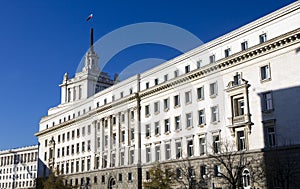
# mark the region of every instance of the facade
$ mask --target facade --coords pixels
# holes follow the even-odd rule
[[[276,147],[281,147],[289,153],[298,154],[300,142],[299,136],[300,130],[297,126],[300,122],[299,113],[300,99],[295,97],[299,95],[300,89],[299,61],[300,57],[300,2],[298,1],[188,52],[136,76],[114,84],[107,75],[101,73],[97,65],[98,58],[92,47],[87,54],[84,68],[71,79],[66,74],[61,85],[62,93],[61,104],[49,110],[47,115],[41,119],[39,132],[35,134],[40,142],[39,156],[42,164],[39,169],[39,176],[47,176],[51,169],[59,170],[66,178],[66,183],[83,187],[96,188],[142,188],[142,182],[147,182],[149,168],[158,162],[174,167],[187,158],[191,161],[194,174],[203,178],[208,175],[205,166],[214,168],[208,155],[212,153],[218,153],[220,142],[226,140],[235,142],[235,150],[257,155],[263,160],[267,153]],[[259,187],[264,188],[276,188],[276,183],[266,179]],[[243,188],[249,188],[256,185],[248,179],[242,181]],[[215,176],[213,185],[217,188],[225,188]],[[288,142],[293,147],[291,152],[285,147]],[[243,174],[247,176],[252,173],[245,169]]]
[[[0,189],[6,189],[29,188],[35,188],[35,180],[37,177],[38,153],[38,147],[37,145],[31,146],[19,148],[8,150],[0,151]]]

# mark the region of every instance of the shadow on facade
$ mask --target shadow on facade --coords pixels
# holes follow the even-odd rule
[[[266,91],[259,94],[261,104],[262,118],[262,122],[264,137],[264,142],[265,144],[263,156],[265,164],[266,183],[270,189],[295,189],[299,187],[300,183],[300,127],[300,86],[292,87],[278,90]]]

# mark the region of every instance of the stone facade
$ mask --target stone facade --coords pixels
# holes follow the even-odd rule
[[[158,162],[175,168],[180,162],[189,159],[196,174],[208,179],[208,174],[200,175],[202,165],[207,165],[212,169],[214,165],[208,154],[219,153],[220,144],[224,141],[231,141],[235,146],[234,151],[246,152],[250,156],[264,159],[270,150],[285,145],[288,140],[294,145],[300,144],[300,130],[296,126],[300,124],[299,113],[300,100],[296,97],[300,91],[299,59],[300,53],[300,3],[298,1],[175,58],[147,71],[112,85],[113,81],[102,82],[103,77],[97,65],[98,57],[93,48],[87,53],[84,68],[71,79],[66,74],[61,85],[62,91],[61,104],[49,110],[48,115],[42,118],[39,131],[36,135],[41,145],[39,153],[42,164],[39,170],[39,176],[47,176],[49,169],[56,169],[66,176],[68,183],[93,188],[142,188],[142,182],[147,181],[146,175],[150,167]],[[243,188],[258,187],[265,188],[270,182],[265,179],[258,186],[252,179],[240,181]],[[219,177],[213,177],[214,181],[208,181],[216,188],[224,188]],[[251,173],[250,168],[242,171],[246,179]]]

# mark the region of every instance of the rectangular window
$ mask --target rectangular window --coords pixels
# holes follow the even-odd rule
[[[187,104],[192,102],[192,96],[191,91],[187,91],[186,93],[185,91],[185,103]]]
[[[265,80],[270,79],[270,69],[269,65],[265,65],[265,66],[260,67],[261,76],[261,80]]]
[[[121,122],[124,123],[125,121],[125,115],[126,114],[122,113],[121,118]]]
[[[176,159],[178,159],[182,157],[181,141],[179,141],[175,143],[176,149]]]
[[[134,162],[134,150],[130,150],[130,154],[129,161],[130,159],[130,164],[133,164]]]
[[[146,149],[146,161],[148,164],[151,160],[151,149],[152,148],[148,147]]]
[[[164,75],[164,80],[165,82],[168,81],[168,74]]]
[[[116,156],[117,155],[113,154],[111,156],[111,167],[114,167],[115,165]]]
[[[175,70],[174,72],[174,76],[175,78],[179,76],[179,70]]]
[[[113,133],[112,135],[113,145],[116,145],[116,133]]]
[[[155,102],[154,105],[154,113],[156,113],[156,114],[160,112],[159,102]]]
[[[244,98],[242,97],[238,98],[236,98],[233,100],[234,104],[234,116],[240,116],[244,115]]]
[[[214,63],[215,61],[215,55],[211,55],[210,57],[209,55],[209,61],[210,63]]]
[[[210,86],[210,96],[213,96],[217,95],[217,83],[215,82],[213,83],[211,83]]]
[[[123,98],[124,96],[124,92],[120,92],[120,98]]]
[[[132,173],[130,173],[132,172],[128,173],[128,181],[132,181]]]
[[[182,179],[182,170],[180,168],[176,168],[176,175],[177,179]]]
[[[91,160],[89,159],[87,159],[87,171],[90,171],[91,164]]]
[[[104,155],[103,158],[103,162],[102,167],[105,168],[107,167],[108,163],[107,159],[107,155]]]
[[[79,153],[80,149],[80,144],[78,142],[76,145],[76,153]]]
[[[158,146],[155,146],[155,159],[156,161],[160,161],[160,146],[156,145]]]
[[[198,125],[204,125],[205,123],[205,110],[203,109],[198,111],[198,116],[199,120],[198,121]]]
[[[66,141],[65,140],[65,134],[62,134],[62,142]]]
[[[217,106],[213,106],[212,108],[211,106],[211,122],[217,122],[218,120],[218,107]]]
[[[267,128],[268,146],[270,147],[274,147],[276,145],[276,141],[275,128],[273,127],[269,127]]]
[[[200,149],[200,155],[205,155],[206,153],[206,140],[205,136],[201,136],[199,139],[199,141],[200,145],[199,143]]]
[[[263,111],[272,111],[273,109],[273,105],[272,94],[271,92],[267,92],[263,94]]]
[[[82,152],[86,151],[85,150],[85,142],[82,142]]]
[[[169,119],[165,119],[164,121],[165,133],[170,132],[170,123]]]
[[[102,183],[105,183],[105,177],[106,176],[102,175],[101,180]]]
[[[75,137],[75,130],[73,130],[72,133],[72,139],[76,138]]]
[[[197,89],[197,98],[198,100],[203,99],[204,99],[204,87],[203,86],[198,88]]]
[[[171,158],[171,148],[170,143],[166,143],[165,146],[165,159],[168,160]]]
[[[191,139],[187,141],[187,149],[188,157],[190,157],[194,155],[194,154],[193,139]]]
[[[214,169],[215,176],[220,177],[221,175],[221,166],[220,165],[216,165],[215,164]]]
[[[60,156],[60,149],[58,147],[57,152],[57,158],[61,157]]]
[[[188,66],[185,66],[185,73],[189,73],[190,71],[190,65],[186,65]]]
[[[148,82],[144,85],[146,85],[146,89],[150,88],[149,87],[149,82]]]
[[[120,154],[120,164],[123,165],[124,165],[125,159],[125,154],[126,153],[122,152]]]
[[[85,127],[83,127],[82,130],[82,136],[85,136]]]
[[[159,79],[157,77],[154,81],[154,84],[157,85],[158,85],[159,81]]]
[[[89,139],[87,142],[87,150],[90,151],[91,149],[91,141]]]
[[[150,109],[149,105],[146,105],[145,108],[145,115],[147,118],[150,114]]]
[[[88,135],[92,134],[91,133],[91,125],[88,125]]]
[[[229,47],[227,50],[226,48],[224,52],[225,56],[225,57],[229,57],[231,54],[231,49]]]
[[[131,138],[131,140],[134,140],[134,128],[131,128],[131,134],[130,132]]]
[[[181,129],[180,118],[180,116],[176,116],[175,119],[175,130],[177,130]]]
[[[80,137],[80,129],[77,129],[77,137]]]
[[[192,115],[192,113],[188,113],[187,115],[186,113],[186,127],[189,128],[193,126]]]
[[[197,61],[197,69],[201,68],[202,64],[202,60],[198,60],[200,61]]]
[[[146,179],[147,181],[150,180],[150,172],[148,171],[146,171]]]
[[[239,151],[245,150],[246,149],[245,142],[245,136],[244,131],[238,131],[237,134],[237,144],[238,142],[237,146]]]
[[[151,131],[150,124],[147,124],[146,127],[146,137],[150,137],[151,135]]]
[[[220,147],[220,139],[219,135],[214,135],[213,138],[213,147],[214,153],[219,153]]]
[[[164,109],[165,111],[169,109],[169,98],[165,99],[164,100]]]
[[[134,111],[132,111],[130,112],[131,120],[134,120]]]
[[[122,130],[121,135],[121,142],[125,142],[125,130]]]
[[[73,155],[75,151],[75,146],[73,144],[71,147],[71,154]]]
[[[160,127],[159,122],[155,122],[155,135],[160,135]]]
[[[259,37],[260,43],[263,43],[267,41],[267,36],[265,32],[263,35],[262,33]]]
[[[206,175],[206,166],[205,165],[201,165],[200,168],[200,178],[201,178],[205,177],[203,176]]]
[[[177,95],[175,96],[174,97],[174,106],[176,107],[180,106],[180,97],[181,96]]]
[[[241,50],[243,51],[247,49],[248,49],[248,43],[249,42],[245,41],[241,43]]]
[[[61,154],[63,158],[65,156],[65,152],[64,149],[66,148],[62,147],[62,151]]]
[[[82,160],[81,163],[81,171],[84,172],[85,170],[85,160]]]
[[[115,95],[112,95],[112,101],[115,101]]]
[[[79,160],[77,160],[76,163],[76,172],[79,172]]]
[[[119,182],[122,182],[123,178],[122,180],[122,174],[119,174],[118,178]]]

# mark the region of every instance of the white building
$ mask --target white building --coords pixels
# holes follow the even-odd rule
[[[35,180],[37,177],[38,153],[38,147],[37,145],[31,146],[0,151],[0,189],[7,189],[28,188],[35,188]]]
[[[284,146],[288,142],[295,146],[300,145],[299,112],[300,101],[298,97],[300,90],[300,49],[300,2],[297,1],[270,14],[147,71],[115,84],[107,77],[105,85],[97,64],[98,58],[92,47],[87,55],[84,68],[70,80],[66,74],[61,85],[62,91],[62,100],[60,105],[49,110],[48,115],[42,118],[39,131],[36,135],[41,145],[39,155],[44,165],[39,171],[41,176],[46,176],[49,168],[57,169],[67,176],[67,182],[73,185],[90,186],[94,188],[109,188],[115,186],[122,188],[142,188],[142,182],[147,180],[147,172],[150,166],[157,162],[174,165],[186,158],[192,158],[195,174],[201,174],[201,165],[207,162],[208,154],[218,150],[219,142],[225,139],[235,141],[237,150],[258,153],[263,157],[264,153],[276,146]],[[253,183],[244,183],[244,188],[248,188]],[[217,189],[223,186],[216,182]]]

